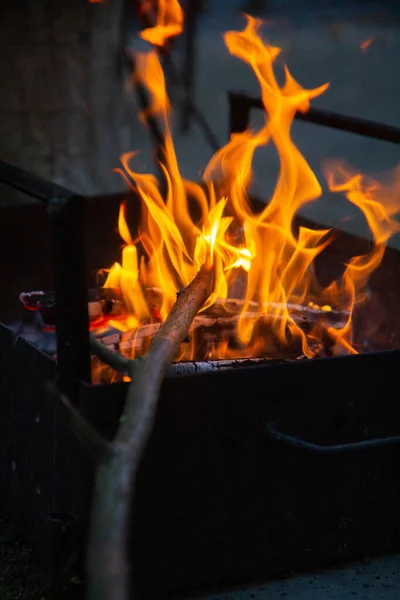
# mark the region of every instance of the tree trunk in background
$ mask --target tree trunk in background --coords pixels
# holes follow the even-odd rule
[[[124,116],[123,85],[120,66],[121,25],[123,0],[105,0],[101,3],[91,3],[87,0],[2,0],[0,23],[0,159],[10,162],[81,193],[98,193],[117,189],[120,185],[118,176],[109,172],[118,164],[122,148],[122,128]]]

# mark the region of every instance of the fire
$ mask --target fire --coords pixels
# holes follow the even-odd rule
[[[203,264],[213,265],[215,272],[213,292],[202,310],[203,314],[215,304],[227,312],[233,298],[239,299],[236,328],[239,345],[232,349],[225,339],[211,346],[209,357],[258,356],[268,353],[271,336],[283,347],[296,342],[306,356],[313,357],[321,346],[321,337],[328,336],[338,351],[355,352],[351,339],[351,322],[354,305],[362,300],[369,277],[380,264],[388,239],[400,229],[395,217],[399,210],[400,187],[397,182],[386,188],[338,165],[331,165],[325,169],[330,190],[343,194],[363,212],[373,235],[374,245],[369,255],[355,257],[346,265],[341,278],[322,290],[314,274],[313,261],[335,238],[331,229],[294,228],[294,219],[300,208],[322,196],[321,186],[306,160],[292,140],[291,127],[296,111],[308,111],[310,101],[327,90],[327,83],[313,89],[304,89],[284,67],[285,81],[282,86],[275,77],[274,63],[281,49],[264,43],[259,32],[262,22],[247,15],[247,25],[242,32],[229,31],[223,37],[231,55],[248,63],[259,81],[266,118],[261,129],[233,135],[227,145],[215,154],[205,171],[203,184],[183,179],[179,171],[169,119],[170,108],[162,69],[155,51],[140,55],[137,61],[137,76],[147,88],[151,101],[149,112],[159,120],[165,140],[161,166],[165,186],[161,186],[154,175],[136,173],[131,166],[136,153],[123,154],[119,171],[141,201],[141,213],[135,239],[128,226],[127,206],[122,203],[118,224],[121,237],[124,242],[121,264],[116,263],[110,270],[104,287],[120,290],[127,311],[111,324],[124,332],[134,330],[136,337],[143,326],[164,321],[180,290],[190,282]],[[247,191],[252,175],[252,158],[257,148],[274,143],[279,155],[280,167],[274,192],[263,210],[257,213],[252,208]],[[156,27],[143,32],[142,36],[157,45],[183,25],[177,2],[161,2]],[[298,306],[319,312],[327,319],[334,309],[345,312],[346,319],[336,328],[324,319],[309,331],[303,330],[293,316]],[[179,359],[192,358],[194,339],[182,353]]]
[[[151,0],[146,0],[142,5],[142,11],[148,14],[155,13],[156,17],[156,23],[154,27],[150,27],[142,31],[140,35],[145,40],[155,46],[163,47],[168,39],[179,35],[183,30],[183,11],[178,0],[159,0],[155,2]]]
[[[334,163],[325,165],[325,172],[329,187],[331,191],[345,193],[347,199],[361,210],[369,226],[373,241],[371,251],[365,255],[353,257],[346,266],[340,282],[334,282],[325,292],[333,302],[346,306],[349,311],[348,320],[342,330],[335,332],[338,337],[339,344],[351,352],[355,351],[348,344],[347,335],[351,329],[351,322],[352,314],[355,304],[364,300],[364,295],[370,276],[380,265],[389,239],[400,230],[400,224],[395,218],[400,209],[400,167],[395,170],[390,180],[384,186],[377,181],[355,172],[341,163]]]

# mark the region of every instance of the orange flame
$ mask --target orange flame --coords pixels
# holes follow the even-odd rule
[[[345,307],[349,310],[349,317],[347,322],[340,332],[339,344],[348,348],[344,341],[351,328],[352,313],[355,303],[363,301],[366,287],[371,275],[380,265],[389,239],[400,230],[400,224],[395,218],[400,209],[400,167],[396,169],[387,183],[383,185],[371,178],[364,177],[339,163],[333,163],[325,165],[325,172],[330,190],[336,192],[344,192],[348,200],[361,210],[368,224],[373,240],[372,250],[368,254],[352,258],[346,266],[340,282],[334,282],[326,291],[327,296],[330,296],[330,301]]]
[[[158,2],[145,2],[143,9],[147,13],[156,8],[156,26],[143,30],[140,35],[142,38],[155,46],[163,47],[168,39],[179,35],[183,30],[183,11],[178,0],[158,0]],[[154,5],[158,4],[158,8]]]
[[[400,188],[383,189],[375,182],[366,182],[361,176],[336,166],[326,172],[331,190],[342,192],[364,213],[374,238],[374,247],[370,254],[351,259],[340,280],[321,290],[313,272],[313,261],[334,238],[330,229],[313,230],[306,227],[293,228],[294,218],[301,207],[316,200],[321,194],[321,186],[307,162],[292,140],[291,127],[296,112],[308,110],[311,100],[324,92],[328,84],[309,90],[302,88],[284,67],[285,81],[281,86],[275,76],[274,63],[281,49],[264,44],[259,34],[261,21],[248,16],[244,31],[225,33],[224,40],[231,54],[248,63],[259,81],[266,113],[264,125],[258,130],[233,135],[227,145],[215,154],[204,172],[204,185],[184,180],[180,174],[168,117],[170,109],[162,69],[156,52],[139,55],[137,63],[137,76],[147,88],[151,99],[150,113],[159,120],[166,142],[161,167],[165,178],[166,194],[165,199],[154,175],[137,173],[131,167],[134,151],[122,156],[120,173],[140,198],[142,211],[138,228],[138,240],[133,240],[126,220],[125,205],[120,206],[119,231],[126,245],[123,249],[122,264],[112,266],[105,286],[121,288],[130,317],[119,327],[126,330],[166,318],[180,289],[191,281],[203,263],[214,266],[215,274],[213,292],[202,310],[206,310],[217,300],[223,305],[240,289],[242,307],[237,326],[237,334],[243,349],[232,350],[225,340],[213,347],[210,355],[217,358],[261,355],[269,350],[257,333],[268,318],[268,329],[283,346],[297,338],[308,357],[315,355],[315,341],[322,331],[304,332],[294,320],[291,307],[310,304],[326,314],[334,307],[348,311],[349,317],[344,325],[336,328],[326,326],[326,330],[338,347],[347,352],[355,352],[351,343],[351,317],[354,303],[359,301],[371,273],[379,266],[389,237],[400,229],[394,218],[399,209]],[[273,142],[279,154],[280,166],[276,187],[264,209],[257,214],[252,208],[247,191],[252,175],[252,159],[257,148]],[[160,305],[155,319],[147,290],[157,290]],[[160,13],[157,27],[166,27],[168,12],[164,4],[165,13]],[[222,180],[224,193],[220,194],[217,182]],[[190,357],[183,352],[181,358]]]

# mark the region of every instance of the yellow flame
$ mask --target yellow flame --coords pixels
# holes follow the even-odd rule
[[[326,291],[326,296],[330,297],[331,301],[349,310],[349,318],[342,330],[336,332],[340,344],[350,351],[345,341],[351,328],[351,322],[354,305],[364,299],[365,290],[371,275],[380,266],[389,238],[400,231],[400,224],[395,217],[400,211],[400,166],[394,171],[384,184],[355,172],[342,163],[335,162],[325,164],[325,174],[331,191],[345,193],[348,200],[360,209],[368,224],[373,240],[372,250],[365,255],[353,257],[346,266],[340,281],[332,284]]]
[[[126,214],[126,206],[124,201],[120,207],[118,222],[118,226],[119,234],[126,244],[130,245],[132,244],[132,240],[128,225],[127,226],[125,212]]]
[[[330,165],[326,170],[330,190],[342,193],[363,212],[373,235],[374,247],[369,254],[350,260],[341,277],[323,290],[316,279],[313,268],[314,260],[333,240],[333,233],[328,229],[316,230],[294,226],[295,216],[301,207],[316,200],[321,194],[321,187],[314,173],[291,138],[291,126],[296,112],[308,110],[311,100],[324,92],[328,84],[309,90],[300,86],[284,67],[285,82],[281,85],[275,75],[274,63],[281,50],[264,43],[260,35],[261,21],[248,16],[244,31],[225,33],[224,40],[231,54],[248,63],[259,81],[265,112],[265,121],[260,129],[233,135],[227,144],[213,156],[205,171],[203,184],[184,180],[179,171],[169,120],[170,109],[163,73],[156,51],[138,56],[137,76],[148,91],[151,98],[150,112],[158,120],[165,139],[161,168],[165,179],[166,193],[162,192],[155,176],[135,172],[131,166],[135,153],[127,153],[121,157],[121,173],[140,199],[141,209],[137,240],[133,240],[127,221],[125,203],[121,207],[118,225],[124,244],[121,263],[111,267],[105,286],[120,288],[131,319],[118,327],[140,326],[153,320],[165,320],[175,300],[177,293],[192,280],[203,264],[212,265],[215,273],[213,292],[202,310],[208,309],[217,299],[225,302],[236,289],[241,289],[242,308],[236,331],[243,348],[233,350],[225,340],[211,349],[211,355],[221,357],[261,355],[269,351],[268,344],[258,333],[267,320],[270,333],[284,346],[298,339],[305,355],[313,357],[321,328],[306,333],[295,323],[290,306],[308,304],[326,314],[334,308],[346,309],[348,317],[344,325],[335,328],[326,326],[326,331],[344,352],[355,352],[351,342],[351,322],[354,303],[361,300],[370,275],[380,264],[388,239],[400,229],[395,217],[399,210],[400,170],[396,173],[391,186],[384,187],[338,165]],[[257,213],[252,207],[247,190],[251,181],[253,156],[258,147],[273,143],[279,155],[280,165],[275,190],[263,210]],[[159,304],[156,317],[149,296],[149,289],[157,290]],[[191,358],[193,349],[181,352],[181,358]],[[166,13],[158,12],[159,22],[167,23]]]
[[[104,284],[104,288],[113,288],[117,289],[120,288],[121,274],[121,267],[119,263],[114,263],[114,264],[109,271],[109,273],[105,283]]]

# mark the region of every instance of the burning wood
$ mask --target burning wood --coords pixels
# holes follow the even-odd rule
[[[280,314],[281,307],[272,304],[268,308],[268,312],[261,313],[257,311],[240,312],[240,308],[244,303],[237,300],[230,300],[228,309],[235,309],[236,313],[221,306],[214,306],[204,313],[196,316],[191,326],[188,339],[182,342],[179,354],[180,360],[189,360],[202,361],[208,358],[218,359],[222,346],[226,355],[228,348],[239,357],[247,351],[240,339],[238,333],[238,326],[239,320],[252,321],[257,320],[256,333],[260,353],[265,356],[277,356],[282,355],[295,357],[302,353],[301,346],[293,340],[286,349],[281,346],[272,328],[272,323],[283,319]],[[161,323],[151,323],[124,333],[106,326],[92,332],[102,343],[128,357],[144,354],[152,338],[160,328]],[[348,319],[348,313],[333,310],[329,307],[319,308],[288,304],[287,308],[291,319],[306,333],[313,331],[327,329],[332,327],[337,329],[343,327]]]
[[[217,304],[209,314],[203,313],[194,318],[187,339],[182,342],[172,365],[168,368],[168,375],[173,376],[204,372],[223,369],[236,368],[250,364],[255,365],[275,358],[294,360],[303,356],[301,338],[294,338],[285,346],[280,344],[271,327],[271,323],[280,307],[270,306],[270,314],[261,315],[256,312],[236,314],[227,312],[227,308]],[[106,327],[92,331],[92,352],[99,360],[93,359],[93,378],[96,383],[104,383],[118,380],[127,373],[127,369],[121,369],[120,355],[126,359],[143,355],[162,325],[158,323],[143,325],[140,329],[124,333]],[[289,307],[293,321],[305,332],[314,332],[319,348],[315,347],[315,355],[331,356],[339,351],[332,330],[341,330],[348,319],[348,314],[332,309],[295,305]],[[239,318],[258,319],[255,341],[259,350],[259,356],[254,357],[254,349],[250,352],[241,343],[237,333]],[[231,300],[228,308],[238,311],[243,302]],[[218,354],[222,350],[223,356],[230,354],[230,359],[223,358]],[[120,372],[120,376],[115,375],[115,369]],[[118,358],[113,357],[114,353]]]
[[[168,369],[169,377],[225,369],[233,369],[250,364],[255,365],[273,358],[295,360],[303,355],[302,338],[294,335],[287,329],[288,342],[282,345],[272,326],[282,319],[281,313],[284,307],[272,303],[261,312],[258,304],[254,302],[249,303],[249,311],[243,312],[244,300],[232,299],[218,300],[205,311],[194,318],[187,337],[181,343],[173,364]],[[92,339],[97,339],[101,346],[92,343],[92,378],[94,383],[109,383],[127,376],[127,369],[116,375],[114,363],[121,357],[132,358],[144,355],[162,326],[159,322],[145,324],[124,333],[107,324],[96,328],[96,324],[114,322],[117,327],[119,322],[111,319],[126,318],[127,311],[123,301],[115,290],[103,289],[99,291],[90,290],[88,307],[92,331]],[[294,323],[306,335],[312,332],[316,340],[312,348],[316,356],[330,356],[337,353],[336,341],[331,331],[341,331],[350,315],[327,306],[320,307],[311,303],[311,307],[288,303],[285,307]],[[38,312],[42,318],[43,332],[54,330],[55,314],[54,292],[37,291],[19,294],[26,310]],[[239,320],[251,322],[256,319],[258,324],[254,327],[254,340],[246,346],[242,342],[238,333]],[[160,290],[152,288],[144,292],[156,315],[161,301]],[[54,347],[55,339],[40,340],[40,347],[48,348],[49,353],[56,359]],[[114,357],[107,353],[103,358],[101,345],[115,353]]]
[[[249,302],[247,311],[243,312],[244,300],[229,298],[225,300],[218,299],[202,313],[196,316],[191,326],[188,338],[182,342],[177,356],[174,360],[204,364],[208,361],[257,358],[266,357],[296,358],[302,354],[301,338],[292,335],[288,327],[287,333],[288,343],[283,345],[273,330],[277,322],[283,322],[282,311],[286,310],[292,321],[306,334],[313,332],[321,343],[319,349],[314,345],[315,353],[330,354],[334,341],[328,332],[329,328],[340,329],[344,327],[349,317],[349,313],[333,309],[329,306],[289,304],[284,306],[276,303],[271,303],[261,309],[257,302]],[[121,295],[115,290],[103,288],[99,290],[89,290],[88,312],[93,335],[106,346],[129,358],[142,355],[147,351],[152,339],[161,327],[161,322],[151,322],[124,332],[118,329],[120,322],[127,318],[128,312]],[[34,291],[20,294],[20,299],[27,310],[38,312],[42,318],[43,330],[48,331],[54,329],[56,304],[53,292]],[[151,288],[144,291],[144,295],[155,316],[159,315],[161,300],[160,289]],[[246,346],[241,341],[238,331],[239,322],[251,322],[255,321],[253,341]],[[114,377],[94,362],[93,376],[96,381],[111,381]],[[185,372],[184,368],[176,371]],[[253,347],[257,342],[257,349]]]

